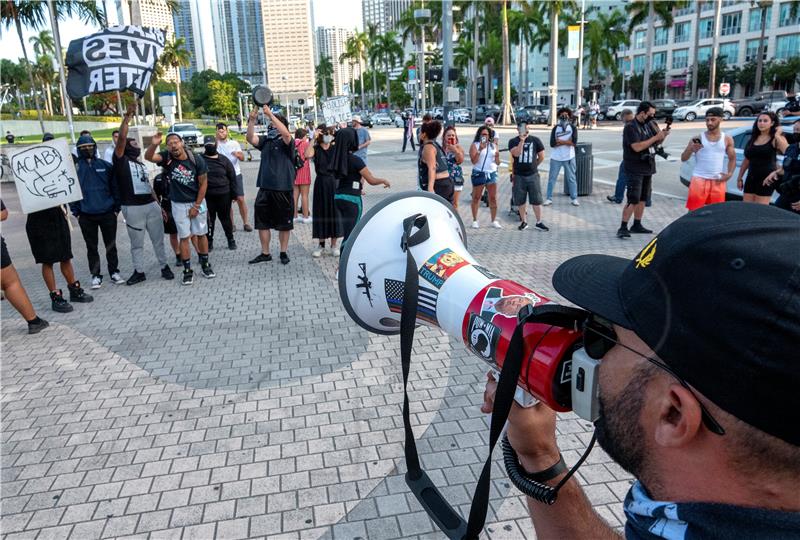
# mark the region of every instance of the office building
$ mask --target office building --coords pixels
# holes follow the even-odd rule
[[[180,68],[181,80],[189,80],[194,73],[207,69],[203,39],[204,29],[200,17],[198,0],[183,0],[179,5],[179,9],[173,16],[174,27],[176,36],[185,40],[186,48],[191,54],[191,65],[185,68]]]
[[[385,11],[386,0],[362,0],[362,16],[363,26],[365,30],[371,25],[375,26],[379,34],[385,33],[388,29]]]
[[[315,83],[314,56],[311,23],[310,0],[261,0],[263,35],[261,39],[264,49],[267,74],[267,85],[277,94],[290,94],[292,98],[314,93]]]
[[[262,3],[258,0],[213,0],[211,8],[212,13],[217,70],[221,73],[233,73],[255,85],[265,83],[264,34],[262,20]]]
[[[354,35],[354,31],[339,27],[317,27],[316,33],[317,59],[325,56],[329,57],[333,66],[333,88],[328,88],[329,96],[346,94],[344,85],[349,85],[351,74],[350,65],[347,63],[339,63],[339,56],[345,51],[345,44],[348,38]]]

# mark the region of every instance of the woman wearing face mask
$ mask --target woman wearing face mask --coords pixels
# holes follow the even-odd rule
[[[318,240],[318,247],[311,253],[316,259],[324,254],[338,256],[337,239],[342,236],[341,227],[336,214],[334,198],[338,182],[331,169],[333,153],[334,128],[322,124],[316,129],[313,144],[308,146],[305,151],[305,158],[314,162],[316,176],[312,196],[313,212],[314,218],[312,224],[312,237]],[[330,249],[326,251],[325,246],[326,238],[330,244]]]
[[[208,230],[207,234],[209,251],[213,250],[213,239],[217,217],[222,225],[228,244],[228,249],[235,250],[237,246],[234,237],[230,211],[232,202],[236,196],[236,176],[235,169],[231,161],[223,155],[218,153],[216,137],[207,134],[204,139],[204,158],[208,168],[207,179],[207,187],[205,198],[208,209]]]
[[[484,188],[488,193],[490,212],[493,228],[503,228],[497,219],[497,170],[500,163],[499,146],[496,142],[495,133],[489,126],[484,125],[480,127],[476,133],[473,143],[470,148],[470,156],[473,167],[471,175],[471,181],[473,185],[471,207],[473,219],[472,228],[479,228],[477,214]]]
[[[307,138],[308,132],[304,128],[299,128],[294,132],[296,150],[303,160],[303,166],[296,170],[296,174],[293,193],[294,211],[294,222],[311,223],[312,219],[309,214],[310,209],[309,202],[309,193],[311,185],[310,165],[305,155],[306,151],[310,145]],[[298,217],[298,195],[301,199],[302,217]]]
[[[458,210],[458,200],[460,192],[463,190],[464,183],[463,172],[461,165],[464,160],[464,151],[459,144],[455,126],[451,125],[445,128],[443,135],[443,145],[450,174],[454,184],[453,203],[454,208]]]
[[[743,201],[764,204],[769,204],[775,188],[774,184],[765,184],[764,180],[777,168],[776,158],[778,153],[783,154],[789,145],[786,140],[778,131],[779,123],[776,114],[772,112],[764,112],[759,114],[753,126],[751,136],[745,147],[744,153],[745,157],[740,168],[737,183],[738,188],[743,190]],[[747,179],[742,181],[746,171]]]

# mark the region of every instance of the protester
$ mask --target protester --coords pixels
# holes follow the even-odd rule
[[[168,194],[168,181],[162,172],[155,176],[153,184],[154,195],[161,208],[163,221],[164,233],[168,235],[170,244],[176,260],[175,266],[182,267],[182,258],[180,252],[180,244],[174,219],[172,215],[171,204]]]
[[[589,116],[591,120],[591,129],[595,129],[597,127],[597,123],[600,110],[600,107],[597,101],[592,101],[589,107]]]
[[[404,129],[403,139],[402,152],[405,152],[406,146],[408,142],[410,142],[412,150],[415,150],[415,119],[413,114],[409,113],[405,113],[403,130]]]
[[[577,198],[577,188],[575,146],[578,139],[577,128],[571,124],[571,113],[569,108],[563,106],[557,113],[558,123],[551,131],[550,142],[551,150],[546,199],[542,205],[547,206],[552,205],[553,190],[558,178],[559,172],[563,167],[564,173],[564,179],[567,186],[572,206],[579,206],[580,204]]]
[[[768,176],[764,182],[767,186],[776,182],[776,189],[780,195],[774,205],[787,211],[800,212],[800,120],[793,122],[793,130],[792,134],[786,134],[785,138],[792,141],[785,151],[782,165]]]
[[[670,133],[669,129],[657,131],[651,122],[655,114],[655,108],[650,102],[644,101],[639,104],[634,120],[625,125],[623,129],[623,163],[627,179],[627,202],[623,209],[621,225],[617,232],[617,238],[629,238],[632,233],[648,234],[653,232],[644,227],[641,222],[645,209],[646,202],[651,193],[652,175],[656,173],[655,158],[655,147],[664,141]],[[632,214],[634,218],[634,224],[629,230],[627,225]]]
[[[149,235],[161,272],[162,279],[174,280],[174,274],[167,263],[164,247],[164,226],[161,209],[154,195],[145,166],[140,161],[141,149],[136,139],[127,137],[130,118],[136,113],[137,102],[133,101],[129,105],[121,123],[119,135],[113,155],[113,177],[116,182],[129,239],[134,272],[125,283],[130,286],[146,280],[144,261],[144,244],[145,234]]]
[[[709,204],[725,202],[726,183],[732,176],[736,166],[736,156],[734,143],[732,138],[721,131],[720,127],[723,117],[723,111],[721,107],[713,107],[706,112],[705,124],[708,129],[697,137],[691,139],[681,156],[681,162],[687,162],[693,154],[695,158],[695,164],[690,182],[686,205],[687,210],[691,211]],[[722,167],[727,156],[727,167]]]
[[[310,164],[305,156],[306,152],[310,145],[307,138],[308,132],[302,128],[298,128],[294,135],[297,152],[303,162],[302,168],[296,169],[296,173],[293,191],[294,217],[294,222],[311,223],[312,219],[310,216],[309,193],[311,185],[311,179]],[[298,208],[302,208],[302,217],[299,217]],[[300,207],[298,207],[298,198],[300,199]]]
[[[78,157],[75,162],[83,199],[69,204],[72,214],[76,216],[86,245],[89,268],[92,275],[91,289],[101,288],[103,278],[98,250],[98,229],[102,235],[106,253],[107,266],[111,281],[117,285],[125,282],[120,273],[116,244],[117,224],[117,217],[120,210],[120,199],[116,183],[112,177],[112,164],[96,158],[97,148],[94,139],[90,136],[82,136],[77,141]]]
[[[167,151],[158,152],[162,137],[161,131],[153,136],[144,158],[162,167],[169,186],[168,193],[171,202],[172,214],[178,233],[183,268],[182,285],[189,285],[193,283],[194,272],[191,268],[190,249],[190,237],[196,236],[196,248],[201,268],[201,274],[206,278],[217,277],[209,263],[208,248],[208,220],[205,196],[208,186],[207,178],[208,168],[205,160],[186,148],[181,137],[176,133],[167,133],[166,142]],[[221,211],[227,215],[227,207]]]
[[[500,156],[498,140],[493,129],[487,125],[478,128],[473,142],[470,148],[470,157],[473,167],[471,175],[472,191],[471,210],[473,219],[472,228],[479,229],[478,210],[484,189],[488,192],[488,196],[492,227],[500,229],[502,225],[497,220],[497,170],[500,163]]]
[[[362,202],[363,179],[371,185],[383,185],[385,189],[390,187],[390,181],[380,178],[374,177],[365,164],[355,153],[358,148],[358,139],[355,130],[351,128],[344,128],[336,132],[331,169],[338,180],[338,184],[334,198],[337,216],[342,228],[343,242],[346,242],[361,217],[363,207]]]
[[[671,224],[631,260],[605,255],[582,255],[564,262],[553,275],[553,286],[562,297],[589,311],[583,334],[582,353],[598,361],[595,379],[599,415],[594,422],[597,441],[609,457],[635,478],[623,503],[626,539],[720,539],[796,539],[800,530],[800,431],[795,423],[774,412],[800,409],[800,372],[797,368],[797,345],[800,341],[800,293],[798,255],[800,251],[800,217],[768,206],[725,202],[692,212]],[[562,462],[556,434],[556,413],[541,403],[525,408],[512,402],[506,434],[518,460],[506,460],[520,475],[545,477],[542,482],[553,488],[565,479],[566,467],[552,467]],[[575,476],[565,482],[552,506],[528,497],[527,504],[537,538],[622,538],[594,509]],[[497,386],[490,376],[481,411],[492,412]],[[707,284],[698,295],[698,283]]]
[[[614,196],[610,195],[606,197],[608,201],[618,204],[621,204],[624,198],[625,192],[627,185],[627,177],[624,168],[624,161],[621,161],[618,170],[618,174],[616,182]],[[632,121],[634,116],[633,112],[629,109],[624,109],[621,114],[621,118],[624,125]]]
[[[784,116],[794,116],[800,114],[800,102],[794,92],[788,92],[787,95],[787,101],[784,107]]]
[[[35,334],[50,326],[48,322],[38,316],[21,282],[13,264],[4,239],[0,235],[0,282],[4,296],[26,321],[28,326],[28,334]],[[8,217],[8,211],[0,198],[0,221],[5,221]]]
[[[778,153],[783,154],[788,146],[786,139],[778,132],[779,124],[776,114],[772,112],[763,112],[758,115],[753,127],[751,135],[744,149],[744,159],[740,167],[737,183],[737,187],[743,191],[743,201],[761,204],[769,204],[775,189],[774,184],[764,184],[766,179],[777,167],[776,159]],[[747,174],[746,183],[742,178]]]
[[[337,216],[334,198],[338,184],[337,180],[332,171],[334,128],[321,124],[315,133],[314,143],[307,148],[305,154],[306,159],[313,160],[316,174],[313,191],[313,208],[312,237],[318,241],[318,247],[312,251],[312,257],[318,258],[327,253],[337,257],[341,254],[337,245],[337,239],[343,235]],[[325,242],[328,238],[330,245],[330,251],[325,251]]]
[[[15,140],[15,137],[12,132],[7,130],[5,137],[6,140],[8,144],[14,144]],[[24,293],[24,288],[23,291]]]
[[[514,203],[518,208],[521,223],[518,228],[521,231],[528,228],[526,206],[526,201],[531,204],[536,219],[535,228],[541,231],[549,231],[548,227],[543,224],[541,217],[541,205],[543,200],[538,169],[538,165],[543,162],[545,147],[540,139],[530,134],[528,126],[524,123],[520,123],[518,127],[518,136],[511,139],[508,146],[513,162],[514,180],[512,189]]]
[[[420,144],[421,150],[418,162],[418,175],[420,179],[420,188],[424,191],[435,193],[449,202],[453,202],[454,182],[450,175],[449,168],[444,151],[436,140],[441,131],[442,127],[439,121],[434,120],[422,126]]]
[[[79,134],[79,138],[87,136],[91,137],[91,132],[88,130],[81,130]],[[72,153],[75,159],[79,156],[77,145],[72,149]],[[95,156],[93,157],[97,157],[99,156]]]
[[[120,130],[116,129],[112,131],[112,144],[106,148],[104,152],[103,159],[110,164],[114,163],[113,162],[113,158],[114,150],[117,144],[119,137],[119,131]]]
[[[288,264],[290,260],[287,253],[290,233],[293,228],[294,205],[292,201],[293,187],[295,178],[294,155],[296,151],[292,137],[288,129],[288,121],[281,115],[274,114],[270,107],[264,105],[263,112],[270,122],[266,136],[258,136],[255,132],[255,123],[259,113],[257,108],[253,109],[248,117],[247,139],[261,154],[257,183],[259,189],[255,202],[255,227],[259,232],[261,251],[256,257],[249,261],[250,264],[271,261],[270,247],[271,229],[278,230],[281,264]]]
[[[460,193],[463,189],[464,183],[463,171],[461,165],[464,160],[464,150],[460,145],[458,139],[456,129],[454,125],[448,125],[444,130],[442,138],[442,144],[444,148],[450,176],[453,180],[454,188],[452,204],[457,211],[458,207],[458,201]]]
[[[367,148],[372,142],[368,129],[363,126],[361,117],[355,114],[352,118],[352,127],[356,130],[358,137],[358,150],[354,154],[361,159],[366,165],[367,161],[367,155],[368,153]]]
[[[219,153],[227,158],[233,165],[236,175],[236,181],[235,200],[238,206],[243,225],[243,230],[247,232],[252,232],[253,228],[249,223],[248,209],[246,203],[243,182],[243,177],[240,166],[240,161],[244,161],[244,155],[241,146],[237,140],[231,139],[227,124],[221,122],[216,124],[217,149]],[[232,227],[235,229],[233,225],[233,206],[230,211]]]
[[[229,250],[236,250],[237,246],[234,238],[231,211],[231,204],[236,195],[237,183],[235,170],[232,162],[218,151],[218,141],[214,136],[208,135],[204,137],[204,159],[208,170],[207,175],[207,187],[205,195],[205,199],[208,210],[208,250],[212,252],[215,227],[218,217],[226,237]]]

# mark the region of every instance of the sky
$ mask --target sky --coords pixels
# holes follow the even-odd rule
[[[311,0],[314,11],[315,26],[340,26],[350,29],[357,27],[360,31],[362,27],[361,6],[361,0]],[[4,27],[0,29],[0,58],[7,58],[15,61],[23,56],[18,36],[14,27],[7,29]],[[59,23],[59,28],[62,46],[66,49],[70,41],[90,34],[99,29],[85,24],[77,20],[66,20]],[[201,22],[207,29],[211,29],[211,19],[210,0],[200,0],[201,8]],[[29,57],[33,58],[33,53],[29,38],[39,32],[28,28],[23,28],[23,33]],[[213,33],[209,30],[204,33],[206,50],[213,51]]]

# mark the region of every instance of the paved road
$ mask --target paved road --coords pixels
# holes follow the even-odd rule
[[[151,249],[147,246],[147,281],[135,287],[104,285],[90,305],[77,305],[73,314],[51,313],[39,270],[32,261],[13,185],[2,184],[2,196],[12,215],[2,228],[14,262],[37,309],[53,326],[37,336],[27,336],[17,314],[2,302],[2,523],[5,538],[59,537],[248,538],[442,538],[405,486],[398,338],[367,334],[350,320],[341,306],[334,280],[335,259],[311,259],[310,225],[299,225],[292,236],[289,265],[245,263],[259,251],[256,234],[237,231],[238,252],[218,248],[210,256],[218,277],[211,281],[198,277],[192,288],[161,280]],[[423,464],[461,514],[465,516],[486,453],[488,422],[479,410],[485,376],[484,367],[456,340],[433,328],[418,331],[411,380],[412,415]],[[514,219],[501,213],[504,230],[489,229],[487,210],[481,208],[482,229],[467,231],[471,253],[495,273],[518,281],[557,300],[549,278],[562,260],[595,251],[632,258],[649,238],[616,239],[620,207],[604,201],[609,188],[600,185],[575,208],[561,195],[543,215],[552,232],[516,231]],[[631,478],[597,448],[577,475],[594,507],[616,528],[622,524],[621,503]],[[522,496],[511,487],[497,459],[485,537],[504,539],[533,538]],[[369,168],[393,181],[391,192],[414,189],[414,154],[397,154],[398,129],[375,129]],[[567,462],[574,463],[592,435],[590,425],[571,414],[561,414],[558,423],[558,439]],[[658,230],[685,212],[681,200],[657,196],[645,222]],[[82,239],[76,228],[72,236],[77,273],[85,283],[89,279]],[[128,241],[121,220],[118,240],[123,274],[131,271]],[[249,201],[254,198],[257,161],[243,165]],[[618,128],[586,133],[587,140],[618,139]],[[370,207],[387,194],[383,189],[368,188],[364,206]],[[508,201],[510,184],[503,180],[499,200]]]

